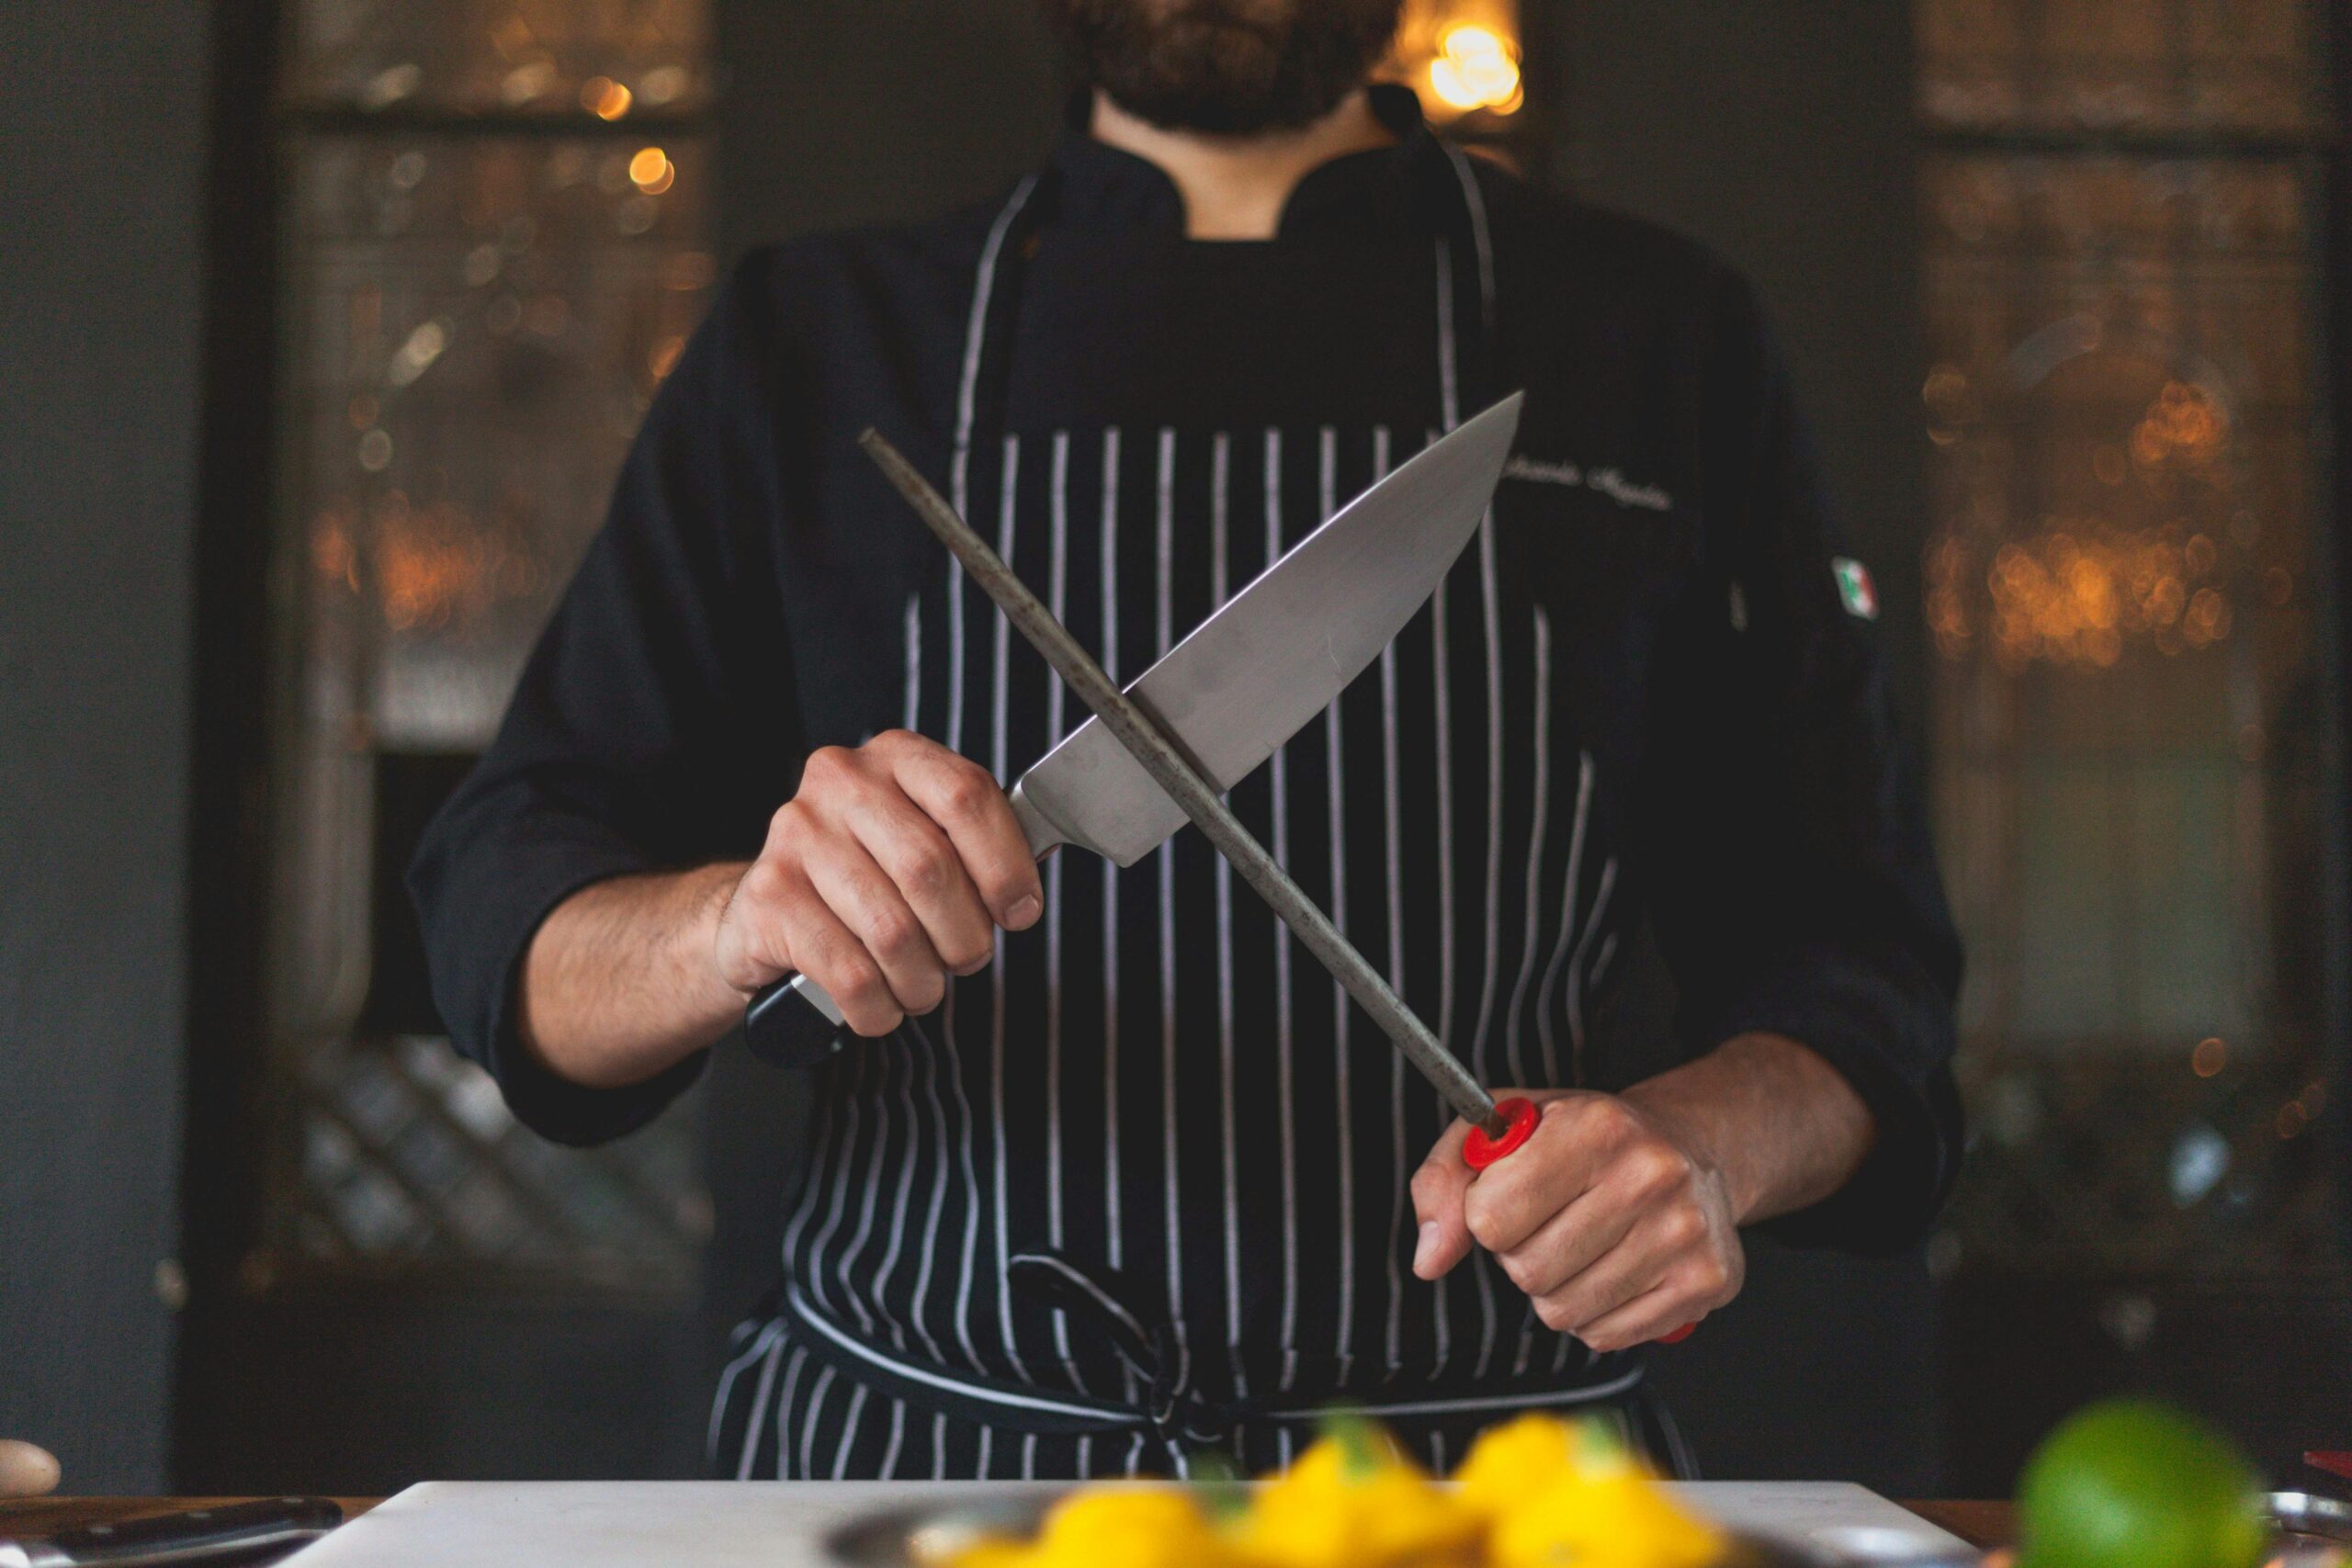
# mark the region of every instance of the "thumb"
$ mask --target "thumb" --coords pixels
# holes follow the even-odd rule
[[[1475,1175],[1464,1163],[1461,1155],[1467,1126],[1458,1119],[1451,1124],[1412,1178],[1409,1189],[1419,1224],[1419,1236],[1412,1266],[1416,1277],[1432,1281],[1449,1271],[1467,1255],[1472,1245],[1464,1213],[1464,1198]]]

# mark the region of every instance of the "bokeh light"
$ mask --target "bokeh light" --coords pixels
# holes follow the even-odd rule
[[[1464,22],[1447,28],[1441,36],[1438,53],[1429,65],[1428,77],[1431,92],[1447,107],[1462,112],[1482,109],[1507,115],[1517,110],[1524,97],[1520,68],[1512,45],[1491,28]]]

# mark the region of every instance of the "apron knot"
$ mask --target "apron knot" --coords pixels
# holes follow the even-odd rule
[[[1189,1473],[1191,1455],[1205,1447],[1230,1453],[1235,1434],[1252,1412],[1242,1406],[1208,1398],[1192,1382],[1190,1349],[1175,1325],[1157,1313],[1148,1317],[1134,1303],[1133,1293],[1113,1270],[1082,1267],[1057,1249],[1045,1248],[1019,1253],[1007,1259],[1007,1279],[1023,1295],[1102,1335],[1143,1388],[1141,1409],[1180,1476]]]

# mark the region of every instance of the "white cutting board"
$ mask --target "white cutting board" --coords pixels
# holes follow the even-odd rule
[[[286,1561],[300,1568],[823,1568],[830,1561],[823,1543],[836,1528],[876,1509],[952,1502],[1004,1492],[1018,1483],[563,1482],[560,1483],[424,1483],[409,1488]],[[1687,1483],[1679,1486],[1697,1507],[1731,1529],[1807,1542],[1857,1562],[1887,1561],[1961,1550],[1963,1543],[1884,1498],[1850,1483]]]

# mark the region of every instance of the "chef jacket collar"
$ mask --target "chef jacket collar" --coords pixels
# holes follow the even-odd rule
[[[1410,88],[1377,83],[1369,89],[1374,114],[1398,138],[1395,145],[1338,156],[1309,171],[1292,192],[1279,220],[1276,241],[1315,236],[1426,233],[1444,223],[1459,199],[1443,150],[1429,129]],[[1184,218],[1181,196],[1169,175],[1148,160],[1098,141],[1088,132],[1091,95],[1073,95],[1067,124],[1049,162],[1054,176],[1045,191],[1048,220],[1100,229],[1157,229],[1181,233]]]

